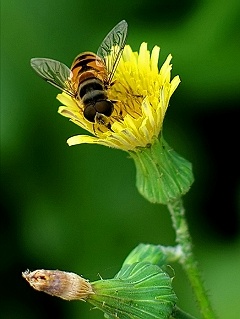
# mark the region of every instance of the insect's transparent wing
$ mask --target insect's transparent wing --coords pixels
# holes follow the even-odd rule
[[[30,64],[31,62],[31,66],[35,71],[38,75],[39,75],[45,80],[54,86],[67,93],[70,95],[74,95],[74,93],[72,89],[71,88],[70,83],[69,81],[72,76],[72,72],[71,71],[67,66],[62,63],[58,61],[46,58],[32,58]]]
[[[97,52],[97,55],[105,62],[106,66],[109,76],[108,80],[109,82],[110,83],[116,70],[117,66],[122,55],[123,51],[126,41],[128,26],[127,21],[123,20],[117,24],[107,35],[101,44]]]

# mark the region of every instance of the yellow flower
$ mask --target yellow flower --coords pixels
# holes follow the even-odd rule
[[[160,48],[156,45],[151,52],[147,49],[147,43],[142,43],[140,47],[139,53],[133,51],[129,45],[125,46],[123,54],[116,71],[114,78],[115,83],[108,90],[108,95],[109,99],[117,101],[114,105],[114,110],[112,114],[109,118],[110,127],[103,124],[94,124],[86,120],[83,115],[82,105],[76,100],[64,93],[58,94],[57,99],[65,105],[59,108],[59,113],[64,116],[69,118],[73,122],[91,133],[93,135],[77,135],[68,139],[67,142],[70,146],[73,145],[85,143],[99,144],[127,151],[133,151],[137,148],[141,147],[145,147],[153,142],[159,135],[161,131],[164,117],[169,103],[170,98],[180,82],[179,76],[175,76],[171,81],[171,55],[169,55],[159,71],[158,67],[158,63]]]
[[[83,105],[77,100],[64,93],[57,95],[57,99],[65,105],[59,108],[59,113],[67,117],[76,124],[92,134],[90,135],[79,135],[71,137],[67,141],[70,146],[84,143],[99,144],[127,151],[134,161],[136,168],[136,185],[140,193],[150,202],[166,204],[180,197],[188,191],[193,181],[192,167],[190,163],[175,152],[166,142],[163,137],[162,128],[164,118],[170,98],[180,82],[179,76],[175,76],[171,81],[171,55],[169,55],[159,71],[158,64],[160,48],[156,45],[151,52],[147,49],[147,44],[142,42],[139,52],[133,52],[129,45],[125,46],[122,57],[116,71],[113,84],[108,89],[108,99],[115,101],[114,109],[110,117],[104,117],[102,123],[92,123],[86,120],[83,114]]]

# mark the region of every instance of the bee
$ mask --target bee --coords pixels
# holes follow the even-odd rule
[[[46,81],[79,101],[82,108],[84,117],[90,122],[106,125],[107,118],[111,116],[114,109],[114,103],[118,102],[108,98],[108,90],[114,83],[113,78],[125,46],[128,26],[126,21],[122,20],[109,32],[102,42],[96,54],[91,52],[85,52],[78,55],[74,60],[70,69],[64,64],[58,61],[46,58],[35,58],[31,59],[31,66],[34,70],[39,75]]]

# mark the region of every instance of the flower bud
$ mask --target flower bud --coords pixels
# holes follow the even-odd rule
[[[39,291],[42,291],[53,296],[56,296],[66,300],[85,300],[90,296],[88,295],[94,294],[91,284],[86,280],[80,276],[74,273],[56,270],[36,270],[31,272],[27,270],[21,274],[27,280],[31,287]]]

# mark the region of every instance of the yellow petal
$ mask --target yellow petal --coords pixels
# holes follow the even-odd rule
[[[64,105],[59,107],[59,113],[92,134],[94,136],[83,135],[79,135],[71,137],[67,141],[69,145],[75,145],[84,143],[95,144],[100,144],[128,151],[151,144],[161,131],[164,118],[170,98],[180,82],[179,76],[175,76],[171,82],[171,73],[172,65],[170,64],[172,57],[169,53],[159,72],[158,64],[160,48],[156,45],[151,52],[147,49],[147,43],[143,42],[140,47],[139,53],[133,51],[129,45],[125,46],[122,57],[120,61],[114,76],[114,84],[108,88],[107,93],[109,99],[116,101],[112,115],[104,120],[106,124],[96,123],[92,123],[85,119],[83,112],[84,106],[80,100],[75,99],[63,92],[57,96],[58,100]],[[112,57],[110,55],[107,59]]]

